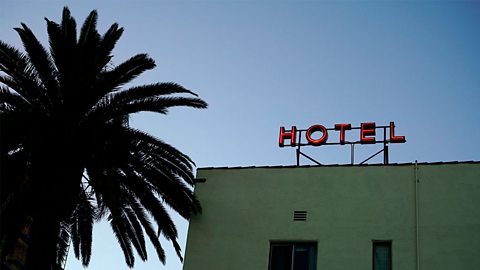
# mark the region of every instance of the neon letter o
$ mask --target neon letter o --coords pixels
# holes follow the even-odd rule
[[[328,137],[328,132],[326,128],[322,125],[313,125],[307,130],[306,134],[306,138],[309,144],[316,146],[318,146],[325,143],[327,141]],[[311,136],[314,132],[318,132],[316,131],[320,131],[324,134],[323,135],[321,138],[317,139],[313,139]]]

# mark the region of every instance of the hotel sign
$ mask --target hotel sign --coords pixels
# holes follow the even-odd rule
[[[351,124],[335,124],[333,128],[326,128],[325,126],[317,124],[311,126],[307,129],[302,130],[295,127],[297,126],[292,126],[290,130],[286,130],[284,126],[280,127],[279,144],[280,147],[287,145],[294,147],[296,146],[313,145],[311,146],[330,145],[359,144],[392,143],[402,143],[406,142],[405,136],[400,136],[395,134],[395,126],[394,122],[390,122],[389,126],[377,126],[375,122],[366,122],[368,123],[363,123],[358,127],[352,127]],[[348,132],[353,132],[350,130],[359,130],[359,141],[345,141],[345,135]],[[375,138],[377,129],[383,129],[383,140],[378,140]],[[333,142],[329,137],[329,131],[338,133],[338,140]],[[302,135],[305,139],[305,142],[302,142]],[[387,128],[389,135],[387,138]]]
[[[360,123],[360,126],[354,127],[350,124],[336,124],[331,128],[327,128],[323,125],[317,124],[311,126],[307,129],[298,129],[293,125],[290,130],[286,130],[284,126],[280,127],[279,142],[279,147],[283,147],[287,146],[296,147],[296,154],[297,166],[300,166],[300,157],[302,156],[319,165],[320,163],[300,150],[302,146],[340,145],[349,145],[351,150],[351,165],[355,164],[355,145],[360,144],[383,144],[382,149],[377,152],[358,164],[363,164],[379,154],[383,152],[384,156],[384,164],[389,164],[389,154],[388,143],[402,143],[406,142],[405,136],[397,135],[394,122],[390,122],[389,125],[383,125],[379,126],[374,122]],[[358,139],[348,141],[345,134],[355,132],[357,129]],[[381,135],[377,137],[377,132],[380,128]]]

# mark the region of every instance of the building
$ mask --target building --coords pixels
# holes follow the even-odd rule
[[[387,269],[404,270],[480,269],[480,162],[453,162],[449,163],[432,163],[377,165],[330,165],[324,166],[274,167],[203,168],[198,170],[198,181],[195,191],[203,207],[203,214],[191,218],[187,242],[184,270],[245,270],[289,269],[302,270]]]

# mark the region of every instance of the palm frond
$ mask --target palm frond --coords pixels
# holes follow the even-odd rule
[[[26,25],[22,23],[22,28],[13,28],[16,30],[20,37],[28,54],[30,61],[35,68],[39,78],[43,84],[44,88],[46,90],[51,103],[55,106],[58,106],[60,103],[59,91],[59,87],[58,83],[56,79],[56,75],[57,71],[49,55],[45,49],[37,39],[31,30]]]
[[[118,91],[111,94],[111,103],[122,103],[155,96],[174,94],[187,93],[195,96],[199,96],[198,95],[178,84],[169,82],[167,83],[159,83],[147,85],[138,86],[127,89],[122,91]]]
[[[131,81],[141,74],[146,71],[154,68],[155,64],[154,60],[148,57],[147,54],[137,54],[109,71],[103,72],[99,75],[98,83],[96,88],[100,91],[98,96],[101,97],[109,92],[118,90],[119,87]]]
[[[77,55],[77,40],[76,23],[74,19],[71,15],[69,9],[65,7],[63,10],[62,21],[60,25],[47,19],[47,29],[49,37],[50,48],[50,52],[58,71],[58,79],[61,88],[65,89],[69,84],[71,79],[74,75]]]
[[[149,183],[155,192],[170,206],[183,217],[188,220],[192,214],[202,211],[201,210],[200,206],[192,191],[187,186],[183,184],[182,179],[172,172],[158,167],[158,164],[156,164],[150,160],[144,158],[141,153],[136,153],[131,159],[131,163],[135,170],[135,173],[141,176],[144,181]]]
[[[140,140],[137,145],[139,152],[140,150],[144,155],[148,155],[151,162],[153,164],[158,168],[162,167],[163,170],[166,170],[179,177],[191,186],[193,186],[194,182],[194,178],[192,165],[186,160],[177,153],[179,151],[165,143],[160,147],[158,145],[147,144]]]
[[[171,218],[166,211],[162,204],[157,197],[153,194],[151,189],[148,189],[140,175],[127,171],[129,176],[128,188],[133,192],[144,207],[152,216],[165,234],[165,237],[169,240],[177,237],[177,231],[175,226]]]
[[[136,151],[143,156],[138,156],[143,162],[147,163],[151,166],[156,169],[164,172],[168,172],[170,178],[176,177],[180,178],[179,181],[184,181],[192,187],[194,183],[194,177],[191,164],[178,153],[179,151],[172,147],[167,144],[163,143],[162,147],[158,147],[158,144],[163,142],[158,141],[156,145],[149,144],[139,139],[136,144]]]
[[[4,72],[9,77],[5,77],[5,81],[9,81],[11,83],[4,82],[11,87],[30,102],[42,107],[47,108],[49,103],[45,89],[42,88],[35,69],[27,56],[11,46],[1,41],[0,42],[0,71]]]
[[[156,148],[169,153],[174,156],[178,159],[184,164],[191,164],[196,165],[188,156],[184,154],[174,147],[151,135],[139,130],[127,127],[129,128],[124,129],[124,132],[128,133],[130,137],[134,138],[137,141],[141,141],[147,144],[155,146]],[[193,167],[188,167],[191,168]]]
[[[77,36],[76,27],[76,22],[74,18],[72,17],[70,12],[68,8],[64,7],[62,14],[61,30],[65,40],[72,44],[76,44],[77,43],[77,39],[76,34]]]
[[[137,217],[139,221],[142,225],[145,231],[156,251],[157,255],[161,263],[165,264],[166,257],[165,256],[165,252],[163,248],[162,247],[157,235],[154,230],[151,223],[148,218],[143,207],[142,208],[141,204],[136,200],[130,202],[130,204]]]
[[[124,225],[123,217],[117,214],[116,210],[110,214],[109,218],[111,227],[118,242],[124,254],[126,264],[129,268],[133,268],[135,259],[134,258],[133,252],[128,234]]]
[[[92,86],[97,79],[98,73],[104,68],[100,63],[105,61],[99,58],[99,51],[100,35],[96,29],[98,16],[96,10],[93,10],[87,17],[81,29],[78,44],[78,65],[77,71],[82,80],[77,82],[81,85],[79,90],[86,91],[86,95],[78,95],[78,98],[88,100],[94,88]]]
[[[127,103],[117,103],[115,104],[111,103],[111,96],[103,99],[87,113],[86,119],[95,120],[104,120],[102,121],[113,119],[121,116],[144,111],[155,112],[162,114],[167,114],[169,108],[177,106],[181,106],[197,108],[205,108],[208,106],[206,102],[198,98],[174,97],[152,97],[131,101]]]
[[[127,216],[131,230],[129,230],[132,243],[136,249],[138,254],[142,260],[142,261],[146,261],[147,259],[147,253],[144,236],[142,227],[138,220],[138,219],[132,209],[128,208],[125,208],[125,212]]]
[[[26,55],[15,48],[7,44],[0,40],[0,71],[4,72],[10,76],[14,78],[19,77],[17,76],[23,77],[27,77],[32,78],[36,76],[35,70],[34,70],[32,65],[29,63],[29,59]]]
[[[87,196],[86,192],[82,191],[80,196],[80,200],[76,210],[76,216],[78,224],[77,226],[78,230],[80,246],[80,252],[83,266],[88,266],[91,256],[92,235],[93,229],[93,207],[90,201],[91,199]]]
[[[149,185],[145,185],[141,176],[134,173],[130,170],[124,170],[128,176],[128,189],[132,191],[135,195],[135,196],[144,208],[153,218],[157,224],[158,228],[158,231],[162,233],[167,240],[171,241],[171,242],[177,253],[178,257],[182,260],[181,251],[180,247],[176,241],[176,239],[178,236],[177,229],[170,216],[157,197],[153,194],[151,189],[145,187]]]
[[[80,257],[80,237],[78,227],[78,220],[75,216],[75,219],[71,225],[71,237],[72,245],[74,249],[74,254],[77,259],[81,258]]]
[[[0,74],[0,83],[7,87],[11,89],[16,89],[20,88],[18,84],[12,77]]]
[[[61,266],[64,265],[68,255],[70,238],[70,229],[71,223],[67,222],[61,222],[60,227],[60,232],[57,244],[57,256],[56,261],[57,265]]]
[[[91,67],[90,70],[103,69],[103,71],[96,74],[95,81],[91,81],[94,84],[87,100],[88,108],[92,108],[108,93],[118,91],[124,84],[129,82],[145,71],[155,67],[154,61],[146,56],[146,54],[140,54],[133,57],[121,64],[115,67],[111,70],[107,70],[105,67],[110,59],[111,56],[101,52],[102,48],[101,47],[97,49],[98,53],[95,60],[91,62],[97,63],[97,67]],[[103,44],[98,45],[103,47]],[[121,33],[117,33],[119,36]],[[110,39],[116,39],[114,37]]]
[[[113,57],[110,55],[116,43],[120,38],[123,32],[123,28],[119,28],[118,24],[114,23],[101,38],[100,41],[98,49],[98,53],[99,57],[98,61],[99,63],[99,67],[105,67],[111,59]]]
[[[118,175],[113,172],[115,171],[104,172],[104,176],[98,175],[90,175],[96,169],[92,169],[93,165],[92,164],[89,171],[90,181],[92,188],[97,195],[97,202],[101,197],[100,201],[107,207],[109,214],[108,219],[115,236],[124,254],[126,264],[131,268],[134,264],[134,257],[132,247],[132,238],[133,233],[128,218],[125,214],[124,209],[124,202],[127,195],[120,185],[116,184],[114,180],[118,180]]]
[[[12,91],[6,87],[0,85],[0,103],[5,103],[20,109],[27,109],[30,104],[26,99],[17,93]]]
[[[98,15],[96,10],[92,10],[85,20],[80,32],[80,36],[78,41],[79,45],[84,46],[95,41],[96,39],[98,42],[98,32],[96,28]]]

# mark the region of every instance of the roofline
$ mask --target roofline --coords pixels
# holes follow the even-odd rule
[[[402,166],[415,165],[414,161],[409,163],[396,163],[384,164],[380,163],[374,164],[354,164],[356,165],[348,164],[337,164],[315,165],[303,165],[299,166],[293,165],[279,165],[267,166],[269,165],[261,166],[238,166],[230,167],[226,166],[220,167],[205,167],[197,168],[197,170],[214,170],[237,169],[257,169],[255,168],[262,169],[271,168],[275,169],[280,168],[299,168],[322,167],[354,167],[377,166]],[[418,162],[417,165],[438,165],[459,164],[480,164],[480,161],[449,161],[447,162]]]

